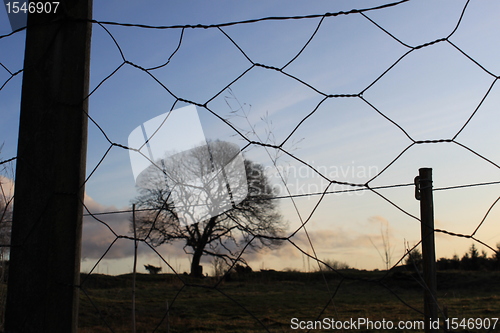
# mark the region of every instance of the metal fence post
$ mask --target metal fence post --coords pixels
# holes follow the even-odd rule
[[[38,13],[28,14],[17,160],[14,209],[5,328],[8,333],[29,333],[33,332],[58,333],[77,332],[81,236],[87,138],[87,99],[89,84],[89,68],[92,0],[60,0],[55,13],[55,2],[39,1],[44,4],[44,11],[51,9],[52,13]]]
[[[438,319],[437,290],[434,229],[433,196],[432,173],[432,168],[419,168],[419,176],[415,177],[416,193],[416,199],[420,200],[422,252],[423,266],[423,275],[425,284],[424,297],[425,332],[434,332],[438,331],[439,327],[435,327]]]

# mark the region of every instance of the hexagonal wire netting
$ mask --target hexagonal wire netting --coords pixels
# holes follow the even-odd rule
[[[400,1],[369,8],[313,15],[269,17],[216,24],[193,24],[168,26],[92,21],[94,33],[101,39],[92,55],[114,59],[100,63],[97,73],[109,73],[96,79],[87,98],[91,99],[89,115],[92,133],[103,154],[90,158],[87,185],[98,176],[101,183],[106,184],[99,172],[103,168],[112,173],[108,161],[116,150],[137,153],[150,161],[147,142],[138,147],[112,140],[106,118],[120,115],[113,108],[114,99],[124,99],[135,106],[157,103],[168,104],[171,111],[185,105],[196,105],[202,121],[217,129],[212,138],[223,132],[225,140],[237,142],[241,152],[258,160],[274,175],[276,191],[263,199],[250,196],[248,200],[268,200],[285,206],[292,221],[286,230],[274,233],[250,227],[227,211],[218,216],[228,224],[220,224],[220,234],[211,247],[204,248],[204,254],[217,256],[234,268],[256,253],[251,246],[273,241],[299,252],[303,259],[317,263],[324,294],[312,319],[319,320],[327,316],[347,319],[352,313],[343,314],[342,306],[337,305],[338,294],[358,283],[379,287],[418,316],[424,315],[421,306],[405,299],[404,292],[388,284],[387,279],[397,272],[420,242],[410,245],[406,241],[404,253],[394,261],[388,242],[388,223],[381,231],[382,251],[370,240],[381,256],[387,270],[375,278],[365,278],[318,256],[314,241],[322,237],[313,228],[316,215],[335,214],[324,210],[349,194],[372,193],[372,204],[351,195],[349,201],[357,200],[361,211],[383,204],[419,228],[419,218],[400,197],[412,195],[415,185],[412,179],[396,171],[408,168],[417,176],[419,165],[404,160],[413,151],[419,151],[422,163],[433,161],[421,157],[432,153],[443,159],[442,154],[433,150],[435,146],[445,146],[451,164],[462,163],[454,154],[459,151],[474,160],[474,173],[487,175],[486,179],[461,177],[462,171],[456,171],[453,181],[432,189],[437,196],[459,192],[474,196],[481,192],[462,192],[471,189],[495,189],[498,184],[498,153],[486,147],[496,142],[487,128],[485,137],[470,139],[466,132],[476,118],[487,117],[492,112],[498,73],[465,50],[455,38],[471,10],[470,0],[451,16],[456,23],[452,29],[438,38],[413,45],[384,21],[384,15],[409,1]],[[85,201],[85,224],[98,223],[108,238],[90,269],[82,278],[80,289],[88,305],[86,316],[93,311],[109,332],[122,332],[113,317],[134,318],[132,326],[136,330],[136,312],[147,318],[148,307],[142,303],[139,311],[131,297],[123,303],[133,308],[127,315],[107,312],[106,303],[92,293],[93,277],[102,261],[114,251],[126,250],[137,260],[139,245],[152,251],[173,274],[169,275],[172,291],[161,300],[166,303],[159,318],[154,318],[154,331],[202,330],[173,319],[178,301],[192,290],[202,293],[207,289],[217,292],[256,324],[254,330],[284,331],[291,319],[272,320],[225,285],[232,272],[200,281],[181,273],[169,256],[157,248],[159,241],[153,237],[172,211],[167,204],[172,192],[167,191],[161,205],[149,208],[137,202],[138,208],[102,210],[90,200]],[[308,23],[298,36],[279,36],[295,45],[294,54],[278,67],[271,55],[268,60],[255,49],[254,29],[271,34],[274,29],[285,29],[300,22]],[[489,201],[479,218],[456,228],[435,228],[437,234],[472,240],[498,254],[494,244],[477,236],[482,227],[492,223],[491,216],[500,198],[494,190],[487,197]],[[126,40],[129,35],[139,39],[140,34],[169,33],[168,48],[158,43],[162,59],[133,48],[126,49],[119,40]],[[362,160],[375,149],[386,162],[372,174],[357,177],[351,169],[330,169],[338,161],[354,168],[351,158]],[[259,112],[249,103],[257,88],[270,91],[280,86],[289,91],[267,102],[283,105],[281,112]],[[23,70],[1,63],[3,76],[0,93],[6,92]],[[13,197],[10,192],[2,189],[2,226],[11,223],[8,213]],[[330,166],[311,160],[300,146],[302,141],[309,151],[324,151]],[[191,67],[198,72],[210,67],[195,80],[175,84],[175,80]],[[153,218],[137,235],[130,226],[136,214]],[[439,87],[450,89],[457,105],[447,105],[438,99],[442,97]],[[210,226],[207,221],[184,226],[188,232],[205,233]],[[143,92],[133,83],[143,74],[155,87]],[[373,131],[354,149],[347,149],[348,141],[365,131]],[[138,101],[123,95],[113,85],[117,76],[124,91],[136,90]],[[134,260],[132,287],[122,287],[136,296],[137,270]],[[109,116],[95,111],[92,100],[95,96],[97,108],[110,104]],[[293,183],[296,170],[307,174],[306,186],[300,181]],[[215,57],[204,44],[225,47]],[[206,63],[191,55],[195,44],[200,43],[198,51]],[[168,121],[168,115],[153,133],[146,137],[149,141]],[[421,110],[422,100],[437,105],[429,110]],[[328,72],[328,77],[319,79],[310,74],[319,71]],[[15,162],[16,156],[0,162],[3,168]],[[456,59],[461,67],[446,66],[450,58]],[[308,98],[289,101],[294,94],[306,94]],[[117,225],[112,216],[117,216],[128,223]],[[450,79],[459,70],[464,70],[462,77]],[[412,277],[425,288],[422,276]],[[439,303],[440,315],[447,316],[445,308]],[[233,330],[248,329],[239,326],[235,318]],[[452,122],[459,126],[452,131],[446,125]],[[432,130],[430,123],[439,123],[437,132]],[[260,86],[251,86],[252,79],[261,81]],[[340,52],[331,46],[343,42]],[[421,59],[431,60],[423,66],[419,66]],[[364,34],[349,33],[354,27]],[[358,72],[358,67],[365,66],[369,71]],[[0,43],[12,34],[0,36]],[[262,63],[254,59],[262,59],[270,61]],[[264,104],[267,111],[274,106]],[[239,59],[231,63],[230,56]],[[387,132],[394,136],[386,140]],[[468,89],[469,81],[476,80]]]

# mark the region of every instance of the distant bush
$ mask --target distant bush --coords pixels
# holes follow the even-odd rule
[[[241,279],[246,277],[250,275],[253,271],[251,267],[247,265],[243,265],[238,263],[228,271],[225,273],[224,278],[225,281],[241,280]]]
[[[236,264],[233,269],[235,270],[237,274],[247,274],[252,272],[253,271],[251,267],[247,265]]]
[[[157,274],[163,269],[160,267],[156,267],[152,265],[147,264],[149,265],[144,265],[145,269],[150,273],[148,274]]]
[[[422,261],[423,263],[422,255],[421,251],[417,248],[415,248],[410,251],[406,257],[405,261],[406,267],[410,270],[414,271],[418,270],[421,271],[422,269]]]
[[[343,270],[348,269],[350,268],[348,264],[344,262],[342,262],[332,259],[327,259],[323,260],[324,264],[320,263],[321,266],[321,270]]]
[[[476,271],[496,271],[500,270],[500,243],[498,243],[496,252],[490,257],[488,257],[486,252],[481,250],[481,254],[473,243],[467,252],[460,259],[458,255],[454,255],[452,259],[443,257],[436,261],[436,267],[438,271],[453,270]],[[409,264],[410,258],[407,258],[406,263],[408,268],[410,268]]]
[[[446,270],[459,270],[460,268],[460,260],[459,258],[456,254],[452,259],[444,258],[440,258],[437,262],[436,264],[437,270],[441,271]]]

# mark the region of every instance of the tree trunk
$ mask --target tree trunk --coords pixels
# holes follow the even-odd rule
[[[201,258],[203,254],[204,249],[208,242],[209,236],[211,235],[217,219],[217,216],[210,218],[210,219],[205,228],[201,237],[193,242],[194,243],[193,247],[194,251],[192,260],[191,265],[191,270],[190,275],[196,277],[203,277],[202,267],[200,264]]]
[[[201,256],[203,252],[202,250],[200,251],[198,251],[198,247],[197,249],[193,255],[191,266],[191,270],[190,275],[194,277],[203,277],[203,270],[201,265],[200,264]]]

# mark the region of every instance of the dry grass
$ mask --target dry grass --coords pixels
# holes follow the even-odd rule
[[[368,318],[372,320],[421,320],[422,315],[408,306],[422,311],[421,289],[410,273],[395,273],[383,281],[385,286],[374,281],[383,276],[383,272],[348,271],[344,280],[335,274],[329,274],[324,277],[318,273],[278,272],[255,273],[233,281],[227,282],[214,289],[215,279],[195,280],[185,276],[177,277],[170,275],[139,275],[137,279],[136,302],[137,332],[167,332],[168,325],[171,332],[263,332],[265,327],[272,332],[290,332],[290,318],[310,320],[327,317],[343,320],[354,318]],[[131,304],[131,275],[115,276],[92,275],[83,286],[89,296],[81,295],[80,332],[111,332],[104,322],[115,332],[131,332],[132,315]],[[500,313],[500,300],[499,273],[477,272],[439,273],[439,298],[441,305],[446,305],[449,316],[459,318],[498,317]],[[167,299],[170,307],[167,324]],[[99,314],[89,300],[100,310]],[[398,295],[407,305],[394,295]]]

